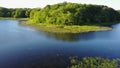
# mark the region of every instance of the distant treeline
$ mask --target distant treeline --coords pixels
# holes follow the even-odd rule
[[[41,9],[39,8],[34,9],[24,8],[12,9],[2,8],[1,6],[0,11],[0,17],[9,17],[20,18],[24,18],[28,17],[30,18],[30,22],[35,23],[43,23],[54,24],[73,25],[82,25],[91,24],[89,25],[96,24],[108,24],[112,22],[116,22],[120,21],[120,13],[117,11],[109,7],[102,5],[98,5],[84,4],[72,3],[62,2],[64,3],[60,3],[52,5],[48,5],[45,7]]]
[[[32,9],[28,8],[8,8],[0,7],[0,17],[7,17],[20,18],[26,18],[30,17],[30,13],[36,11],[40,10],[40,8],[36,8]]]

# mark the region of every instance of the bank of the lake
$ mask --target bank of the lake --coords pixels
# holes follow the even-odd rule
[[[0,20],[21,20],[26,21],[30,18],[18,18],[6,17],[0,17]]]
[[[84,26],[76,25],[68,25],[70,26],[66,25],[59,25],[49,24],[43,23],[35,24],[31,24],[27,22],[28,23],[24,23],[23,25],[27,25],[31,27],[44,32],[57,33],[79,33],[88,32],[99,31],[103,31],[112,30],[112,28],[110,27],[101,26],[93,25],[82,25]]]
[[[29,26],[36,29],[44,32],[57,33],[81,33],[86,32],[99,31],[103,31],[112,30],[112,28],[110,27],[101,26],[93,25],[85,25],[81,26],[77,25],[68,25],[70,26],[66,25],[58,25],[50,24],[42,23],[32,24],[29,22],[25,22],[29,20],[29,18],[18,18],[4,17],[0,17],[0,20],[17,20],[26,21],[21,23],[21,24],[25,26]]]

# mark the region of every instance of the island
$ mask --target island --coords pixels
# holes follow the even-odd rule
[[[98,31],[108,30],[112,30],[112,28],[108,27],[106,27],[117,23],[120,21],[120,13],[117,11],[109,7],[102,5],[83,4],[74,3],[70,3],[64,2],[65,3],[60,3],[52,5],[48,5],[40,10],[41,11],[34,11],[34,13],[32,13],[28,22],[26,23],[29,25],[31,25],[35,27],[36,29],[47,32],[60,33],[79,33],[83,32]]]
[[[10,8],[6,8],[0,7],[0,19],[5,19],[3,18],[10,19],[14,19],[19,18],[25,20],[27,20],[27,22],[22,25],[27,25],[32,27],[38,30],[46,32],[57,33],[81,33],[86,32],[97,31],[112,30],[112,28],[108,26],[114,25],[112,24],[117,24],[120,20],[120,15],[119,11],[113,9],[113,8],[106,6],[102,5],[84,4],[74,3],[66,2],[62,2],[64,3],[60,3],[51,5],[47,5],[46,7],[42,8],[32,8],[34,9],[26,8],[13,8],[15,9]],[[25,18],[27,19],[24,19]]]

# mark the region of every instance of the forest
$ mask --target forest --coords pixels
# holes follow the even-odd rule
[[[33,24],[38,23],[56,24],[58,25],[62,24],[60,25],[92,25],[107,24],[120,21],[120,12],[116,10],[114,10],[114,9],[103,5],[99,5],[85,4],[72,3],[62,2],[64,3],[60,3],[52,5],[48,5],[45,7],[41,9],[42,8],[32,8],[34,9],[26,8],[8,8],[0,7],[0,17],[4,17],[21,18],[29,18],[29,21],[33,23]]]
[[[31,14],[35,11],[40,10],[40,8],[32,8],[34,9],[28,8],[8,8],[0,7],[0,17],[4,17],[4,18],[8,17],[9,19],[9,17],[14,18],[29,18],[30,16],[30,12]]]
[[[58,24],[69,25],[89,25],[87,24],[91,25],[95,24],[99,25],[97,24],[102,24],[106,23],[107,24],[120,21],[120,13],[117,11],[109,7],[102,5],[97,5],[85,4],[71,3],[63,2],[65,3],[61,3],[52,5],[48,5],[39,11],[35,12],[36,13],[32,16],[30,16],[31,21],[34,23],[43,23],[56,24],[60,25]]]

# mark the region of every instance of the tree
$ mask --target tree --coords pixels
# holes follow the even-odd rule
[[[33,18],[35,13],[38,11],[40,11],[40,8],[33,8],[35,9],[31,9],[30,14],[29,15],[31,20]]]
[[[26,18],[25,11],[24,9],[16,9],[13,17],[16,18]]]
[[[30,17],[30,14],[32,9],[26,8],[25,11],[25,15],[26,17]]]

